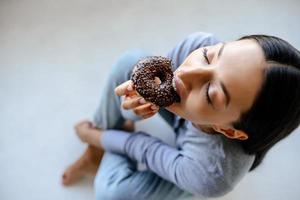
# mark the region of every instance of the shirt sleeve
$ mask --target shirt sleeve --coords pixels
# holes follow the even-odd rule
[[[220,178],[215,177],[214,172],[210,172],[204,163],[183,152],[185,150],[179,150],[166,144],[159,139],[142,132],[131,134],[124,131],[114,130],[105,130],[101,140],[104,150],[125,155],[132,159],[145,165],[147,169],[155,173],[161,177],[175,184],[182,189],[196,195],[204,197],[214,197],[221,196],[232,189]]]
[[[167,57],[171,59],[173,64],[174,69],[178,68],[178,67],[185,59],[190,53],[199,48],[206,46],[214,45],[220,42],[220,40],[210,33],[198,32],[196,32],[189,35],[183,40],[176,45],[172,50],[168,52]]]

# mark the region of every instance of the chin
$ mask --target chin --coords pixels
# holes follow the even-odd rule
[[[184,119],[189,120],[189,119],[186,115],[186,114],[180,106],[178,106],[180,104],[176,103],[179,104],[177,105],[172,104],[171,106],[167,107],[166,106],[166,110],[167,110],[172,113]]]
[[[173,104],[167,107],[165,107],[166,111],[167,109],[168,111],[173,113],[174,114],[181,116],[180,114],[179,114],[181,109],[180,109],[179,105],[181,104],[178,103],[173,103]]]

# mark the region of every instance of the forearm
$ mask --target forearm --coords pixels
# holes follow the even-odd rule
[[[111,152],[125,155],[134,160],[141,163],[145,164],[148,170],[150,170],[157,174],[161,177],[174,183],[180,187],[185,189],[190,187],[189,181],[185,181],[190,177],[191,174],[187,174],[184,176],[182,176],[182,170],[185,171],[185,170],[189,171],[190,167],[193,167],[193,164],[189,162],[189,159],[185,158],[178,149],[172,147],[166,144],[157,138],[151,136],[147,134],[140,132],[131,134],[124,131],[114,130],[105,130],[100,140],[102,147],[107,151]],[[178,175],[178,168],[181,171]]]
[[[114,152],[112,153],[126,154],[125,149],[125,145],[129,137],[135,133],[130,133],[125,131],[117,130],[110,129],[110,130],[103,130],[98,141],[100,146],[107,151]]]

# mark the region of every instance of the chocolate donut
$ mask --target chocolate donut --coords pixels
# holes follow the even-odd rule
[[[131,80],[132,80],[136,90],[144,99],[155,104],[160,107],[166,107],[176,102],[180,102],[180,97],[176,92],[174,88],[172,83],[173,79],[173,76],[171,60],[167,58],[159,56],[149,56],[139,61],[135,66],[132,73]],[[161,83],[158,85],[155,81],[156,76],[160,79]]]

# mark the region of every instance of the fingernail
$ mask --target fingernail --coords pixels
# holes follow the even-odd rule
[[[141,104],[145,104],[146,102],[144,98],[140,98],[142,99],[139,99],[139,103]]]
[[[129,85],[127,88],[128,91],[132,91],[133,90],[132,85]]]
[[[152,104],[151,109],[154,110],[158,109],[158,107],[154,105],[153,106]]]

